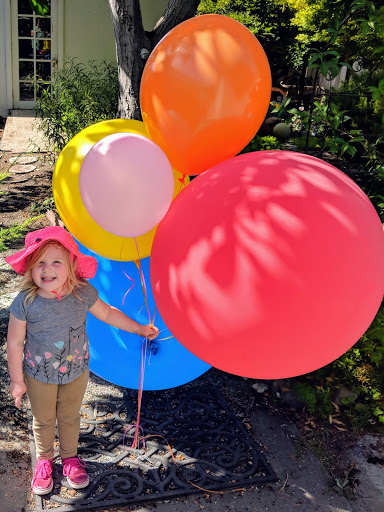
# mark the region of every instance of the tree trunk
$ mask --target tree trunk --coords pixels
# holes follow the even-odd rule
[[[155,26],[152,32],[149,33],[150,40],[153,44],[153,47],[173,28],[177,25],[190,18],[196,14],[197,8],[200,3],[200,0],[170,0],[163,14]]]
[[[145,61],[141,56],[141,50],[148,44],[143,27],[139,0],[109,0],[114,30],[116,45],[116,52],[118,68],[119,90],[119,98],[117,116],[119,118],[135,119],[140,120],[141,118],[139,99],[139,91],[141,75],[144,67]]]
[[[141,115],[139,99],[141,77],[146,60],[157,42],[173,27],[191,17],[196,13],[200,0],[170,0],[162,16],[151,33],[145,32],[143,26],[139,0],[109,0],[110,7],[114,29],[118,69],[119,89],[119,96],[117,118],[141,120]]]

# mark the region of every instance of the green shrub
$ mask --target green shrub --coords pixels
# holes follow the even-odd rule
[[[323,139],[322,139],[315,137],[310,137],[308,141],[308,150],[313,151],[320,151],[323,146]],[[294,142],[300,152],[304,152],[307,146],[306,141],[306,136],[302,136],[295,138]]]
[[[73,59],[66,62],[64,67],[55,74],[52,87],[39,89],[39,97],[36,109],[40,118],[39,128],[48,140],[54,150],[61,151],[65,144],[84,128],[99,121],[116,118],[119,85],[118,81],[117,68],[114,64],[90,62],[86,65],[77,63]]]
[[[307,383],[299,380],[293,383],[293,389],[301,400],[305,403],[310,413],[322,418],[328,418],[332,411],[332,406],[330,392],[328,389],[314,387]]]
[[[11,242],[15,240],[24,236],[25,231],[27,231],[29,224],[41,217],[41,215],[28,218],[24,223],[20,224],[16,224],[9,228],[0,228],[0,252],[4,252],[8,249]]]
[[[38,201],[36,201],[32,202],[31,207],[31,215],[39,214],[43,214],[52,209],[55,207],[54,199],[52,195],[51,197]]]
[[[240,154],[252,152],[256,151],[269,150],[276,150],[280,149],[280,144],[277,138],[273,136],[265,136],[261,137],[259,136],[255,136],[246,147],[242,150]]]
[[[370,424],[377,425],[384,425],[384,361],[383,357],[384,349],[384,303],[367,331],[355,345],[335,361],[303,377],[299,377],[292,387],[307,405],[309,412],[323,418],[330,409],[330,398],[341,384],[353,391],[358,397],[344,398],[341,406],[342,418],[347,419],[352,426],[359,429]],[[303,381],[304,377],[308,381]]]
[[[382,133],[383,129],[383,122],[382,118],[384,111],[384,95],[374,99],[368,91],[372,86],[379,83],[384,77],[384,69],[378,69],[373,73],[366,71],[356,74],[351,74],[348,80],[343,83],[339,90],[335,91],[331,99],[339,108],[347,111],[352,120],[352,128],[361,130],[365,135]],[[366,83],[371,84],[367,88]]]

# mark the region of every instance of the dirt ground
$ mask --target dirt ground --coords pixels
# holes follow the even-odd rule
[[[253,423],[250,418],[259,406],[281,424],[294,426],[301,435],[297,450],[301,450],[300,443],[312,452],[324,466],[329,476],[329,486],[336,495],[344,495],[352,503],[357,503],[366,491],[361,480],[362,470],[347,453],[349,449],[353,450],[368,432],[352,432],[346,427],[340,428],[326,421],[319,421],[310,415],[306,409],[291,409],[284,406],[282,400],[271,389],[272,382],[266,383],[269,388],[260,394],[251,387],[256,381],[241,381],[241,392],[228,388],[231,395],[231,405],[245,425]],[[6,351],[7,309],[4,305],[16,292],[19,279],[15,274],[4,262],[3,258],[23,247],[23,237],[12,242],[9,248],[0,255],[0,447],[0,503],[8,503],[7,508],[0,507],[3,512],[21,512],[34,509],[34,501],[29,489],[31,475],[28,424],[25,410],[18,411],[14,406],[8,390],[9,382],[6,361]],[[40,154],[35,164],[36,168],[32,173],[11,175],[0,184],[0,228],[8,228],[15,224],[21,224],[31,216],[31,204],[36,204],[52,196],[51,185],[53,162],[48,154]],[[0,173],[10,167],[9,159],[15,155],[0,151]],[[29,226],[28,230],[38,229],[50,223],[45,214]],[[123,512],[149,510],[129,507],[109,508],[108,512],[115,510]],[[384,467],[384,451],[381,458],[377,457],[376,466]],[[229,377],[228,382],[240,383],[238,378]],[[368,445],[361,448],[372,455],[372,450]],[[280,490],[285,482],[279,482]],[[206,505],[200,505],[201,510]]]
[[[26,411],[20,411],[14,407],[12,399],[8,392],[9,382],[6,359],[6,336],[8,320],[7,304],[17,288],[19,279],[4,261],[4,257],[22,248],[23,244],[23,238],[11,243],[9,249],[0,255],[0,495],[1,509],[8,512],[21,512],[29,508],[33,511],[34,503],[29,488],[31,473],[28,427]],[[47,155],[36,155],[39,159],[33,164],[37,168],[31,173],[10,174],[0,185],[0,228],[9,228],[16,224],[21,224],[31,217],[31,204],[36,204],[51,196],[52,165],[47,161]],[[0,151],[0,174],[10,168],[10,158],[19,156]],[[30,229],[37,229],[48,224],[47,218],[43,216],[30,225]],[[3,128],[0,124],[0,140]],[[10,508],[4,509],[6,502]]]

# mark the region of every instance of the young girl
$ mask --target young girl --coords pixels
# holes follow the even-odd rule
[[[82,254],[72,236],[61,227],[47,227],[30,233],[26,236],[24,249],[6,259],[16,272],[24,276],[22,290],[11,304],[7,344],[8,364],[11,381],[10,390],[18,409],[24,392],[28,394],[31,405],[37,461],[32,482],[32,492],[41,495],[49,493],[53,489],[52,466],[54,451],[55,425],[57,421],[63,472],[72,488],[79,489],[86,487],[89,481],[84,462],[77,457],[80,422],[79,412],[89,377],[89,347],[85,325],[88,311],[100,320],[118,328],[152,340],[158,335],[158,329],[151,325],[141,325],[117,309],[103,302],[98,296],[97,290],[85,280],[94,277],[97,267],[97,259]]]

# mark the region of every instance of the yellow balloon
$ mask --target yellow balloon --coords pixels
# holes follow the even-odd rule
[[[78,133],[64,148],[58,158],[53,175],[53,194],[57,210],[66,227],[77,240],[91,251],[108,259],[120,261],[132,261],[146,257],[150,255],[153,241],[157,226],[147,233],[136,238],[137,246],[134,238],[128,238],[120,237],[106,231],[93,220],[88,213],[82,201],[79,186],[79,175],[83,159],[96,142],[107,136],[115,133],[126,132],[138,134],[150,138],[143,121],[117,119],[100,122],[90,126]],[[173,169],[174,179],[174,197],[179,193],[182,187],[179,180],[183,180],[183,175]]]

